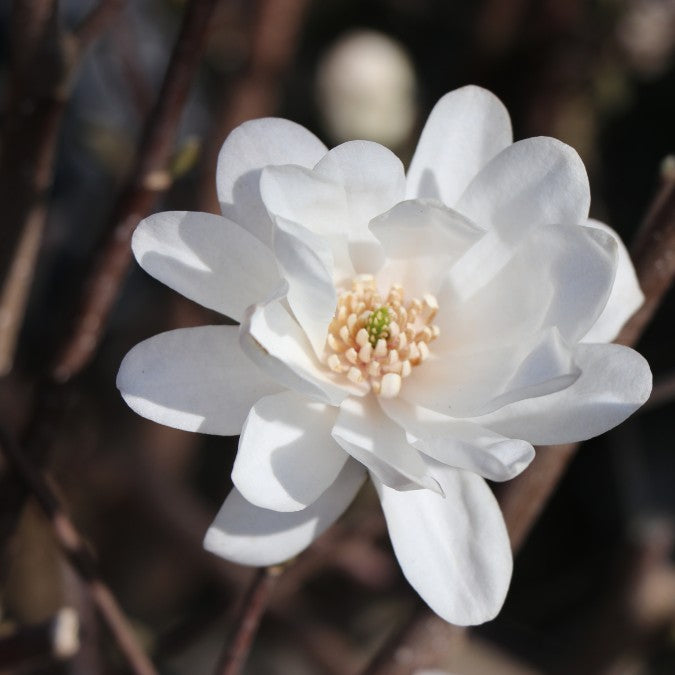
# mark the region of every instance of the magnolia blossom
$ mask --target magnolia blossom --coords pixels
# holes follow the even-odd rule
[[[132,240],[135,257],[146,271],[185,296],[240,323],[168,331],[132,348],[121,365],[117,383],[126,402],[142,416],[177,428],[219,435],[241,434],[232,476],[234,487],[205,537],[205,548],[229,560],[248,565],[273,565],[299,554],[347,508],[368,475],[378,492],[395,553],[407,579],[432,609],[449,622],[465,625],[487,621],[500,610],[511,578],[512,558],[504,520],[486,480],[503,481],[523,471],[534,456],[533,445],[586,440],[619,424],[645,401],[652,387],[649,366],[633,349],[609,343],[643,299],[625,249],[609,227],[588,219],[590,199],[586,171],[576,152],[556,139],[542,137],[513,142],[509,116],[500,101],[482,88],[466,87],[443,96],[427,121],[407,175],[399,159],[381,145],[363,141],[346,142],[330,151],[306,129],[282,119],[257,119],[234,129],[221,150],[216,181],[223,216],[188,212],[159,213],[141,222]]]

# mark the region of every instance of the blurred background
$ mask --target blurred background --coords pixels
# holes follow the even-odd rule
[[[58,388],[46,375],[74,315],[84,282],[128,186],[146,120],[153,110],[187,3],[176,0],[115,2],[63,83],[48,68],[16,85],[17,55],[26,54],[8,2],[0,3],[0,97],[3,128],[0,244],[3,280],[16,259],[24,261],[14,319],[0,313],[0,331],[14,322],[16,335],[1,354],[0,425],[22,439],[35,427],[35,403],[47,385],[53,397],[41,410],[38,461],[97,560],[100,570],[160,673],[189,675],[212,672],[252,571],[211,557],[200,549],[202,537],[228,491],[237,439],[184,433],[142,420],[125,406],[114,385],[121,357],[137,342],[169,328],[219,322],[223,319],[184,299],[122,259],[122,283],[94,354]],[[471,82],[496,92],[512,115],[515,138],[550,134],[573,146],[585,161],[592,185],[592,213],[631,241],[661,181],[674,178],[675,169],[667,156],[675,151],[675,0],[219,0],[209,21],[203,51],[175,132],[167,139],[168,170],[160,174],[147,208],[217,211],[214,178],[218,150],[230,129],[248,118],[283,116],[307,126],[330,146],[351,138],[373,139],[390,147],[407,164],[425,118],[440,95]],[[675,391],[675,296],[667,297],[638,347],[651,363],[658,385],[652,402],[617,430],[582,446],[516,560],[511,592],[499,617],[461,640],[440,631],[432,665],[463,674],[570,673],[675,673],[675,571],[672,546],[675,509],[675,453],[672,422]],[[419,601],[401,575],[390,548],[376,497],[366,489],[342,520],[279,578],[244,672],[277,674],[358,673]],[[79,654],[64,662],[11,660],[0,646],[0,672],[127,673],[115,642],[99,621],[85,584],[63,557],[49,522],[34,500],[13,498],[18,477],[3,463],[0,557],[1,593],[0,637],[48,619],[64,606],[76,608],[82,624]],[[47,134],[55,140],[37,224],[27,239],[12,218],[21,197],[23,143],[35,143]],[[38,84],[62,102],[56,118],[36,120],[33,134],[15,129],[17,90]],[[97,3],[86,0],[36,3],[58,10],[58,55],[72,57],[72,33]],[[44,423],[50,405],[59,412]]]

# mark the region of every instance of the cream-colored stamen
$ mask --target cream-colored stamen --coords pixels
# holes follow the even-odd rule
[[[326,363],[332,371],[343,374],[354,383],[367,382],[375,394],[387,398],[396,397],[401,390],[402,380],[410,375],[413,367],[419,365],[430,356],[429,344],[440,335],[440,328],[432,323],[438,310],[438,303],[434,296],[427,294],[420,298],[405,299],[404,289],[398,284],[392,285],[386,298],[382,298],[377,291],[374,279],[371,275],[362,275],[354,279],[351,290],[340,293],[335,315],[330,325],[326,343]]]

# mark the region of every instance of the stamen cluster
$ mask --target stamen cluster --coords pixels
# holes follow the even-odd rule
[[[431,323],[439,307],[434,296],[427,294],[421,300],[416,298],[406,300],[403,288],[397,284],[392,285],[384,302],[377,290],[374,278],[370,275],[360,275],[353,280],[351,290],[340,293],[335,315],[329,326],[327,341],[327,365],[335,372],[345,374],[353,383],[368,382],[374,393],[385,398],[395,397],[401,389],[402,379],[410,375],[413,367],[418,365],[429,356],[429,345],[440,333],[439,327]]]

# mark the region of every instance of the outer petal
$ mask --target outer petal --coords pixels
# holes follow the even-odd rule
[[[555,444],[586,440],[603,433],[621,423],[646,401],[651,391],[652,377],[648,364],[643,357],[631,349],[618,345],[590,345],[580,344],[574,354],[575,361],[581,370],[581,375],[573,385],[562,390],[539,398],[521,400],[473,421],[504,435],[525,439],[534,444]]]
[[[209,308],[240,321],[248,306],[268,296],[280,281],[273,253],[248,232],[232,221],[210,214],[179,211],[154,214],[142,221],[135,230],[132,240],[132,249],[139,264],[151,275],[183,295]]]
[[[570,147],[552,138],[538,137],[523,140],[515,143],[504,150],[487,164],[468,186],[455,207],[458,211],[483,227],[494,227],[505,232],[512,229],[517,230],[528,224],[581,223],[587,219],[590,202],[590,190],[584,165],[576,152]]]
[[[531,228],[529,234],[509,251],[509,245],[501,241],[497,232],[489,232],[469,250],[447,273],[439,298],[440,310],[436,320],[441,329],[441,336],[436,346],[437,351],[448,345],[453,349],[463,349],[470,344],[474,350],[502,344],[519,342],[540,329],[555,326],[564,338],[572,343],[579,341],[600,315],[607,302],[616,273],[617,249],[615,240],[607,233],[577,226],[545,225]],[[487,239],[493,240],[490,246],[485,245]]]
[[[320,535],[338,518],[351,502],[365,480],[365,469],[355,461],[348,461],[333,484],[309,507],[301,511],[285,513],[258,508],[246,501],[236,489],[229,494],[205,537],[204,546],[208,551],[233,562],[246,565],[265,566],[282,562],[298,554]]]
[[[512,558],[508,536],[500,510],[492,493],[482,478],[475,474],[437,465],[433,472],[443,489],[445,498],[428,490],[400,492],[387,487],[374,478],[385,516],[394,550],[406,578],[434,612],[455,625],[475,625],[494,618],[503,604],[512,573]]]
[[[579,371],[566,344],[556,329],[550,329],[534,336],[518,345],[507,345],[484,351],[471,352],[447,350],[439,356],[433,355],[407,378],[399,396],[407,401],[453,417],[469,417],[488,413],[516,400],[541,396],[569,386],[579,375]]]
[[[238,435],[250,408],[261,396],[277,392],[282,388],[257,368],[240,349],[238,339],[238,326],[205,326],[174,330],[157,335],[138,344],[124,357],[117,378],[117,385],[128,405],[137,413],[156,422],[184,430],[223,435]]]
[[[408,172],[407,187],[407,198],[423,197],[439,199],[449,206],[453,206],[466,187],[484,165],[512,142],[512,132],[508,113],[502,103],[490,91],[474,86],[467,86],[444,95],[434,107],[424,128]]]
[[[256,506],[277,511],[298,511],[310,505],[334,482],[349,457],[331,437],[331,430],[338,412],[336,408],[314,401],[293,392],[289,391],[261,398],[252,408],[243,429],[232,475],[234,484],[244,498]]]
[[[344,377],[336,378],[328,368],[319,363],[307,338],[299,325],[286,308],[283,301],[288,286],[284,283],[269,301],[250,307],[241,325],[240,340],[241,347],[248,357],[273,379],[283,386],[311,398],[337,406],[349,394],[363,395],[365,389],[351,383]]]
[[[364,464],[379,480],[397,490],[405,490],[423,487],[440,492],[437,482],[429,476],[427,465],[417,450],[408,443],[404,431],[385,416],[372,395],[360,399],[348,398],[342,404],[332,432],[333,437],[345,451]]]
[[[610,342],[615,339],[626,321],[637,311],[644,301],[644,296],[640,288],[634,268],[627,250],[620,238],[610,227],[596,220],[591,219],[585,224],[590,227],[599,229],[611,235],[616,240],[618,255],[618,261],[615,281],[610,295],[604,310],[593,326],[583,338],[583,342],[592,343]]]
[[[271,244],[272,226],[260,196],[259,182],[261,168],[272,165],[293,164],[312,168],[327,151],[323,143],[304,127],[284,119],[265,118],[245,122],[230,133],[219,154],[217,172],[217,189],[223,215],[238,223],[267,245]]]
[[[530,443],[521,440],[507,438],[467,420],[455,419],[408,403],[398,397],[393,399],[380,399],[380,405],[388,416],[406,430],[408,438],[412,445],[426,455],[444,464],[455,468],[468,470],[494,481],[503,481],[511,479],[523,471],[534,458],[534,450]]]

